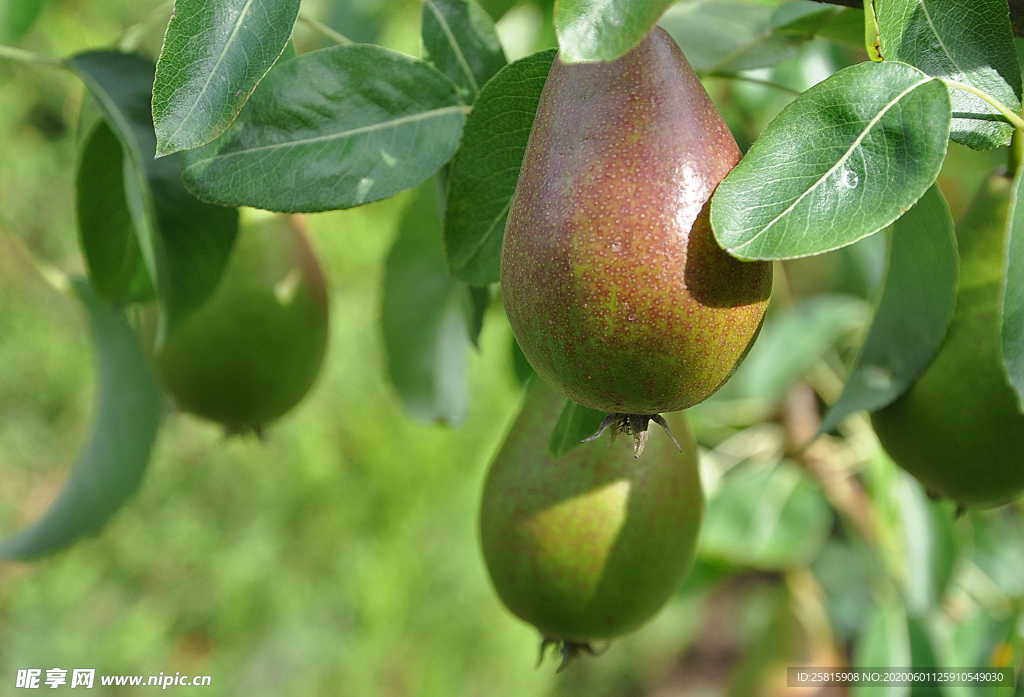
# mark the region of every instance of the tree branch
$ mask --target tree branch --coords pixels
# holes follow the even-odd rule
[[[1009,0],[1010,16],[1014,32],[1018,36],[1024,36],[1024,0]],[[814,0],[817,2],[855,8],[863,8],[863,4],[862,0]]]

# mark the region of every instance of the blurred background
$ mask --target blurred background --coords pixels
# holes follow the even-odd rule
[[[952,505],[935,503],[881,454],[865,418],[856,417],[806,451],[796,448],[815,430],[820,406],[835,398],[867,324],[885,265],[885,240],[880,234],[843,251],[779,266],[770,318],[749,360],[721,392],[689,413],[701,447],[708,508],[697,566],[671,602],[648,627],[615,642],[599,660],[582,660],[557,676],[551,663],[535,670],[539,637],[499,606],[478,553],[476,511],[485,469],[517,409],[520,391],[509,330],[496,296],[487,314],[479,347],[468,354],[469,401],[464,420],[456,427],[410,417],[389,381],[380,322],[382,274],[402,216],[414,193],[379,203],[308,218],[313,242],[330,281],[332,327],[328,359],[312,395],[268,432],[268,439],[232,438],[190,416],[175,413],[166,422],[143,490],[101,535],[35,565],[0,565],[0,694],[12,694],[18,668],[93,667],[103,674],[211,673],[214,685],[188,694],[267,696],[351,695],[469,697],[848,694],[844,691],[786,688],[787,665],[1019,665],[1024,591],[1024,524],[1020,504],[954,519]],[[6,535],[41,516],[60,489],[89,428],[94,375],[86,328],[78,306],[49,288],[32,267],[33,256],[72,273],[83,269],[76,242],[73,181],[81,86],[69,73],[0,62],[0,378],[0,534]],[[759,23],[776,2],[681,2],[664,21],[700,71],[719,72],[703,41],[739,41],[732,51],[784,51],[777,66],[707,78],[705,84],[744,149],[794,95],[863,55],[842,37],[762,47]],[[170,6],[150,0],[50,0],[18,45],[53,57],[122,43],[155,57]],[[351,38],[419,55],[419,0],[306,0],[304,10]],[[486,0],[511,60],[555,45],[548,2]],[[940,185],[957,217],[983,177],[1002,164],[1003,153],[977,153],[953,144]],[[323,40],[300,24],[294,39],[300,53],[320,47]],[[910,641],[891,641],[894,626],[909,627]],[[973,695],[967,687],[926,694]],[[905,688],[863,694],[910,694]]]

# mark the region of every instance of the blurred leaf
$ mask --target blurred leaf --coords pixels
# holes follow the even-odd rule
[[[734,375],[723,389],[723,398],[754,398],[770,402],[776,401],[828,351],[842,335],[862,325],[866,314],[866,304],[858,298],[841,295],[819,295],[803,301],[794,307],[767,318],[755,344]]]
[[[79,54],[69,59],[69,66],[81,78],[123,147],[125,199],[132,217],[140,250],[165,312],[168,327],[202,303],[215,288],[225,267],[237,232],[238,212],[202,203],[190,195],[181,184],[181,155],[154,159],[155,139],[151,120],[150,97],[154,72],[153,64],[140,56],[109,51],[96,51]]]
[[[842,7],[826,5],[808,0],[788,0],[777,7],[772,16],[771,23],[773,31],[780,34],[792,35],[808,39],[815,36],[844,11]]]
[[[386,259],[383,278],[381,319],[388,374],[406,409],[415,418],[430,422],[458,425],[465,417],[468,406],[468,381],[467,366],[470,337],[465,306],[468,301],[467,288],[449,275],[444,258],[437,186],[433,180],[419,188],[402,217],[398,232]]]
[[[466,318],[469,337],[474,346],[479,349],[479,340],[487,310],[490,304],[491,296],[489,287],[485,286],[478,287],[474,286],[465,286],[467,301],[465,305]]]
[[[429,62],[467,93],[469,103],[474,102],[484,84],[507,63],[506,59],[493,22],[488,14],[473,0],[424,0],[422,16],[422,38]]]
[[[748,697],[759,694],[764,686],[776,682],[794,656],[803,653],[803,629],[796,614],[790,594],[783,588],[778,588],[769,594],[767,612],[752,626],[746,626],[743,631],[745,642],[741,658],[728,677],[728,689],[723,693],[729,697]]]
[[[812,563],[811,570],[824,591],[826,607],[833,627],[840,639],[847,640],[862,630],[865,617],[873,606],[872,590],[878,585],[877,581],[884,573],[877,557],[864,545],[833,537],[828,540],[821,552]]]
[[[74,290],[87,311],[98,373],[95,418],[88,444],[80,453],[67,483],[59,496],[41,520],[0,544],[0,559],[28,560],[56,552],[84,536],[98,533],[136,491],[143,478],[162,415],[161,393],[149,361],[123,314],[99,300],[85,281],[74,283]]]
[[[922,196],[933,183],[945,158],[950,108],[946,87],[909,66],[896,63],[863,63],[839,71],[798,97],[773,121],[743,159],[721,183],[712,201],[711,220],[719,243],[733,255],[745,259],[780,259],[815,254],[846,246],[891,224]]]
[[[898,667],[911,667],[911,644],[906,616],[900,606],[895,604],[877,605],[873,613],[866,619],[863,632],[855,644],[851,668]],[[910,693],[909,684],[895,686],[855,686],[850,690],[851,697],[907,697]]]
[[[551,434],[548,448],[551,455],[556,458],[560,458],[596,432],[606,416],[606,413],[585,407],[567,399],[556,424]]]
[[[906,598],[906,608],[911,615],[924,616],[941,604],[953,574],[958,552],[953,526],[952,511],[945,506],[929,500],[920,486],[909,476],[902,476],[894,490],[894,502],[899,511],[899,524],[905,568],[904,587]]]
[[[821,432],[829,431],[855,411],[880,409],[894,401],[923,373],[942,345],[955,308],[959,260],[953,223],[949,208],[937,187],[933,185],[910,211],[897,221],[890,237],[889,266],[882,294],[878,302],[874,320],[840,397],[822,420]]]
[[[860,50],[864,49],[864,25],[865,19],[863,10],[852,8],[841,8],[841,11],[835,14],[830,21],[819,30],[818,36],[843,45]]]
[[[556,52],[544,51],[512,63],[504,68],[484,86],[467,121],[462,144],[453,162],[447,204],[445,235],[448,262],[453,274],[469,283],[480,285],[498,281],[503,233],[541,93]]]
[[[10,43],[18,42],[32,27],[42,11],[43,5],[43,0],[0,0],[0,41]]]
[[[876,3],[876,14],[881,32],[881,51],[884,58],[908,63],[931,75],[969,84],[988,93],[1015,112],[1020,110],[1021,78],[1016,56],[1006,0],[887,0]],[[1007,145],[1013,132],[1012,126],[996,121],[956,118],[952,122],[950,137],[957,142],[979,150]],[[981,99],[958,89],[951,89],[952,110],[956,112],[998,114],[997,110]]]
[[[642,2],[631,0],[559,0],[555,6],[555,20],[561,60],[566,63],[609,61],[619,58],[642,41],[668,7],[673,4],[674,0],[646,0]]]
[[[1014,178],[1007,246],[1007,266],[1005,277],[1002,324],[1001,329],[1003,362],[1011,385],[1017,393],[1020,409],[1024,412],[1024,183],[1024,169],[1020,169]]]
[[[988,583],[1009,598],[1024,599],[1024,573],[1020,573],[1024,566],[1024,520],[1019,513],[1009,508],[1001,508],[987,511],[970,511],[970,517],[972,534],[971,561],[984,573]]]
[[[828,536],[832,521],[831,509],[818,488],[805,473],[791,463],[784,462],[771,467],[748,464],[735,467],[724,476],[718,489],[711,496],[708,502],[700,545],[701,555],[725,560],[733,564],[765,570],[782,569],[808,564],[819,552]]]
[[[423,182],[451,158],[458,146],[467,108],[459,102],[454,84],[426,63],[378,46],[354,44],[321,49],[280,64],[264,79],[232,127],[222,137],[201,149],[190,151],[184,175],[187,186],[203,199],[226,205],[244,205],[284,212],[312,212],[353,207],[386,198]]]
[[[118,138],[105,122],[101,121],[90,130],[81,152],[76,175],[76,199],[79,239],[89,272],[90,281],[97,294],[105,301],[116,306],[135,301],[144,301],[154,298],[154,291],[141,254],[125,192],[123,150]]]
[[[696,0],[672,6],[660,23],[677,42],[696,71],[703,74],[727,73],[773,65],[793,56],[802,39],[800,22],[809,6],[818,16],[832,12],[829,8],[800,0],[775,8],[756,4],[743,0]]]
[[[514,337],[510,333],[510,342],[513,373],[517,381],[522,387],[534,374],[532,367],[529,363]]]
[[[225,131],[236,118],[247,100],[289,43],[301,0],[175,0],[174,9],[166,32],[153,87],[153,117],[157,138],[157,155],[161,156],[205,145]]]

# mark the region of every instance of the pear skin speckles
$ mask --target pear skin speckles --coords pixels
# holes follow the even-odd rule
[[[725,381],[745,354],[761,324],[771,287],[771,265],[736,261],[717,246],[710,229],[708,203],[715,188],[741,156],[734,140],[676,44],[657,27],[640,45],[617,62],[567,65],[555,60],[544,89],[506,229],[502,260],[502,286],[509,319],[524,353],[537,372],[582,405],[614,413],[653,414],[685,408],[705,399]]]

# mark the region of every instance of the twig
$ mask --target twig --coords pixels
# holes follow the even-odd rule
[[[65,68],[66,66],[62,60],[34,53],[15,47],[4,45],[0,45],[0,59],[6,59],[25,64],[49,67]]]
[[[1013,27],[1014,33],[1019,36],[1024,36],[1024,0],[1010,0],[1010,16]],[[863,9],[863,4],[862,0],[814,0],[823,4],[830,4],[859,9]]]
[[[355,43],[354,41],[321,22],[311,17],[304,13],[300,13],[299,20],[307,25],[309,28],[340,45],[347,45]]]
[[[799,96],[801,92],[795,89],[779,83],[746,75],[740,73],[722,72],[712,72],[706,74],[704,77],[734,80],[773,88],[790,94]]]
[[[835,467],[831,460],[823,451],[824,446],[821,440],[810,443],[820,429],[821,419],[813,389],[805,383],[798,383],[788,392],[783,405],[783,420],[786,437],[786,446],[789,456],[801,464],[821,485],[826,497],[837,511],[850,521],[866,541],[874,546],[878,541],[878,534],[876,516],[869,497],[859,483],[840,468]]]

